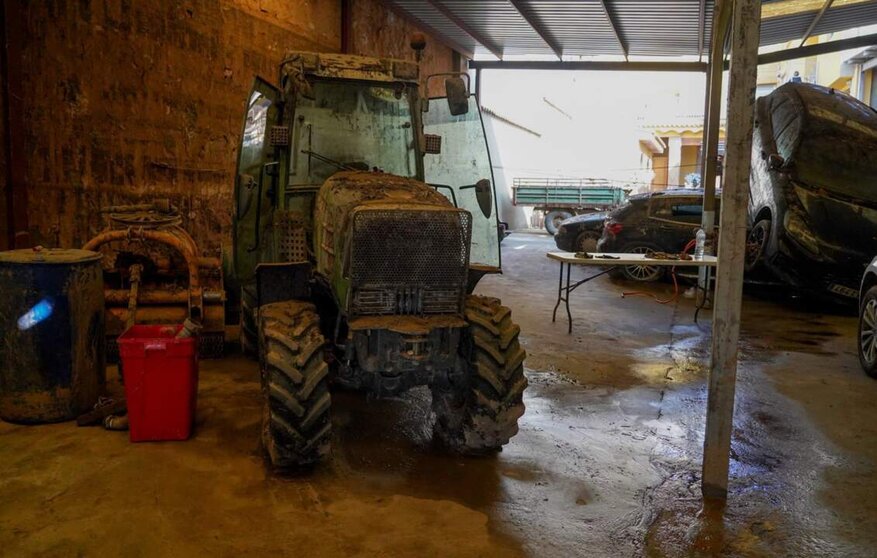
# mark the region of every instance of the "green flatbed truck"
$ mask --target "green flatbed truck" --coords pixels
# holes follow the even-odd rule
[[[628,190],[618,186],[611,185],[608,180],[596,178],[564,179],[524,178],[515,178],[513,182],[513,205],[518,206],[527,206],[545,212],[544,226],[549,233],[555,235],[562,221],[575,215],[589,212],[611,210],[626,201]]]

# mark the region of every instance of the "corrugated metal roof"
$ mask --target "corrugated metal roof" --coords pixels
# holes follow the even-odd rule
[[[534,56],[554,55],[552,42],[567,56],[625,55],[640,56],[679,56],[706,53],[711,37],[714,0],[384,0],[389,4],[452,43],[476,54],[491,54]],[[827,10],[811,34],[818,35],[877,23],[877,0],[833,6]],[[761,28],[761,45],[783,43],[802,38],[819,9],[764,19]],[[698,45],[701,26],[703,43]],[[764,0],[765,4],[781,0]]]

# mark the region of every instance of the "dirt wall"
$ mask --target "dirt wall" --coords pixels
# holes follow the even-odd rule
[[[9,220],[7,200],[7,174],[5,141],[6,135],[5,83],[3,77],[4,75],[2,63],[2,58],[0,58],[0,250],[5,250],[9,248],[9,239],[11,231],[9,229]]]
[[[381,0],[351,0],[351,29],[350,36],[352,53],[373,56],[384,56],[415,61],[415,53],[410,47],[410,36],[419,29],[393,11],[385,8]],[[426,34],[427,45],[423,53],[421,64],[421,76],[425,80],[428,75],[456,70],[454,51]],[[430,82],[430,95],[443,95],[443,80],[435,79]]]
[[[22,2],[26,41],[22,55],[23,90],[29,92],[23,106],[30,225],[36,241],[51,245],[80,245],[102,227],[98,211],[110,204],[131,202],[146,196],[170,196],[182,207],[187,224],[198,243],[214,252],[229,227],[236,144],[247,94],[255,73],[274,79],[278,60],[286,49],[338,50],[340,44],[338,3],[285,0],[209,0],[137,2],[130,0],[69,0],[50,3]]]
[[[105,226],[99,211],[112,204],[133,203],[152,197],[170,197],[182,209],[186,226],[204,251],[216,256],[222,243],[230,241],[232,194],[238,138],[246,99],[254,74],[276,81],[277,64],[285,51],[296,49],[335,52],[341,49],[341,2],[336,0],[150,0],[60,0],[49,2],[14,1],[20,19],[7,24],[23,26],[24,43],[21,54],[24,135],[22,141],[29,205],[28,218],[34,243],[78,247]],[[407,39],[414,28],[375,0],[352,0],[353,53],[412,58]],[[454,56],[432,39],[426,53],[426,72],[447,70]]]

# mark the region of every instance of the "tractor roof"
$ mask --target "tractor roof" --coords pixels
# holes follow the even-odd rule
[[[419,79],[419,68],[417,63],[398,59],[380,58],[353,55],[304,52],[293,52],[288,54],[281,64],[281,74],[303,73],[303,75],[329,78],[387,82],[406,82],[417,83]]]

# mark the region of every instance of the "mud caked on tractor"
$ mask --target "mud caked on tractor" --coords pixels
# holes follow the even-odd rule
[[[494,298],[471,294],[482,275],[500,272],[499,226],[492,172],[480,110],[462,75],[444,74],[447,96],[431,100],[420,94],[418,64],[405,61],[330,54],[294,53],[281,62],[278,88],[258,78],[250,95],[239,150],[234,213],[233,279],[241,289],[241,347],[260,358],[263,400],[262,444],[273,466],[282,468],[311,464],[328,454],[330,443],[330,382],[386,397],[425,384],[432,392],[436,436],[450,449],[468,454],[497,451],[517,433],[527,381],[522,368],[525,357],[510,310]]]

